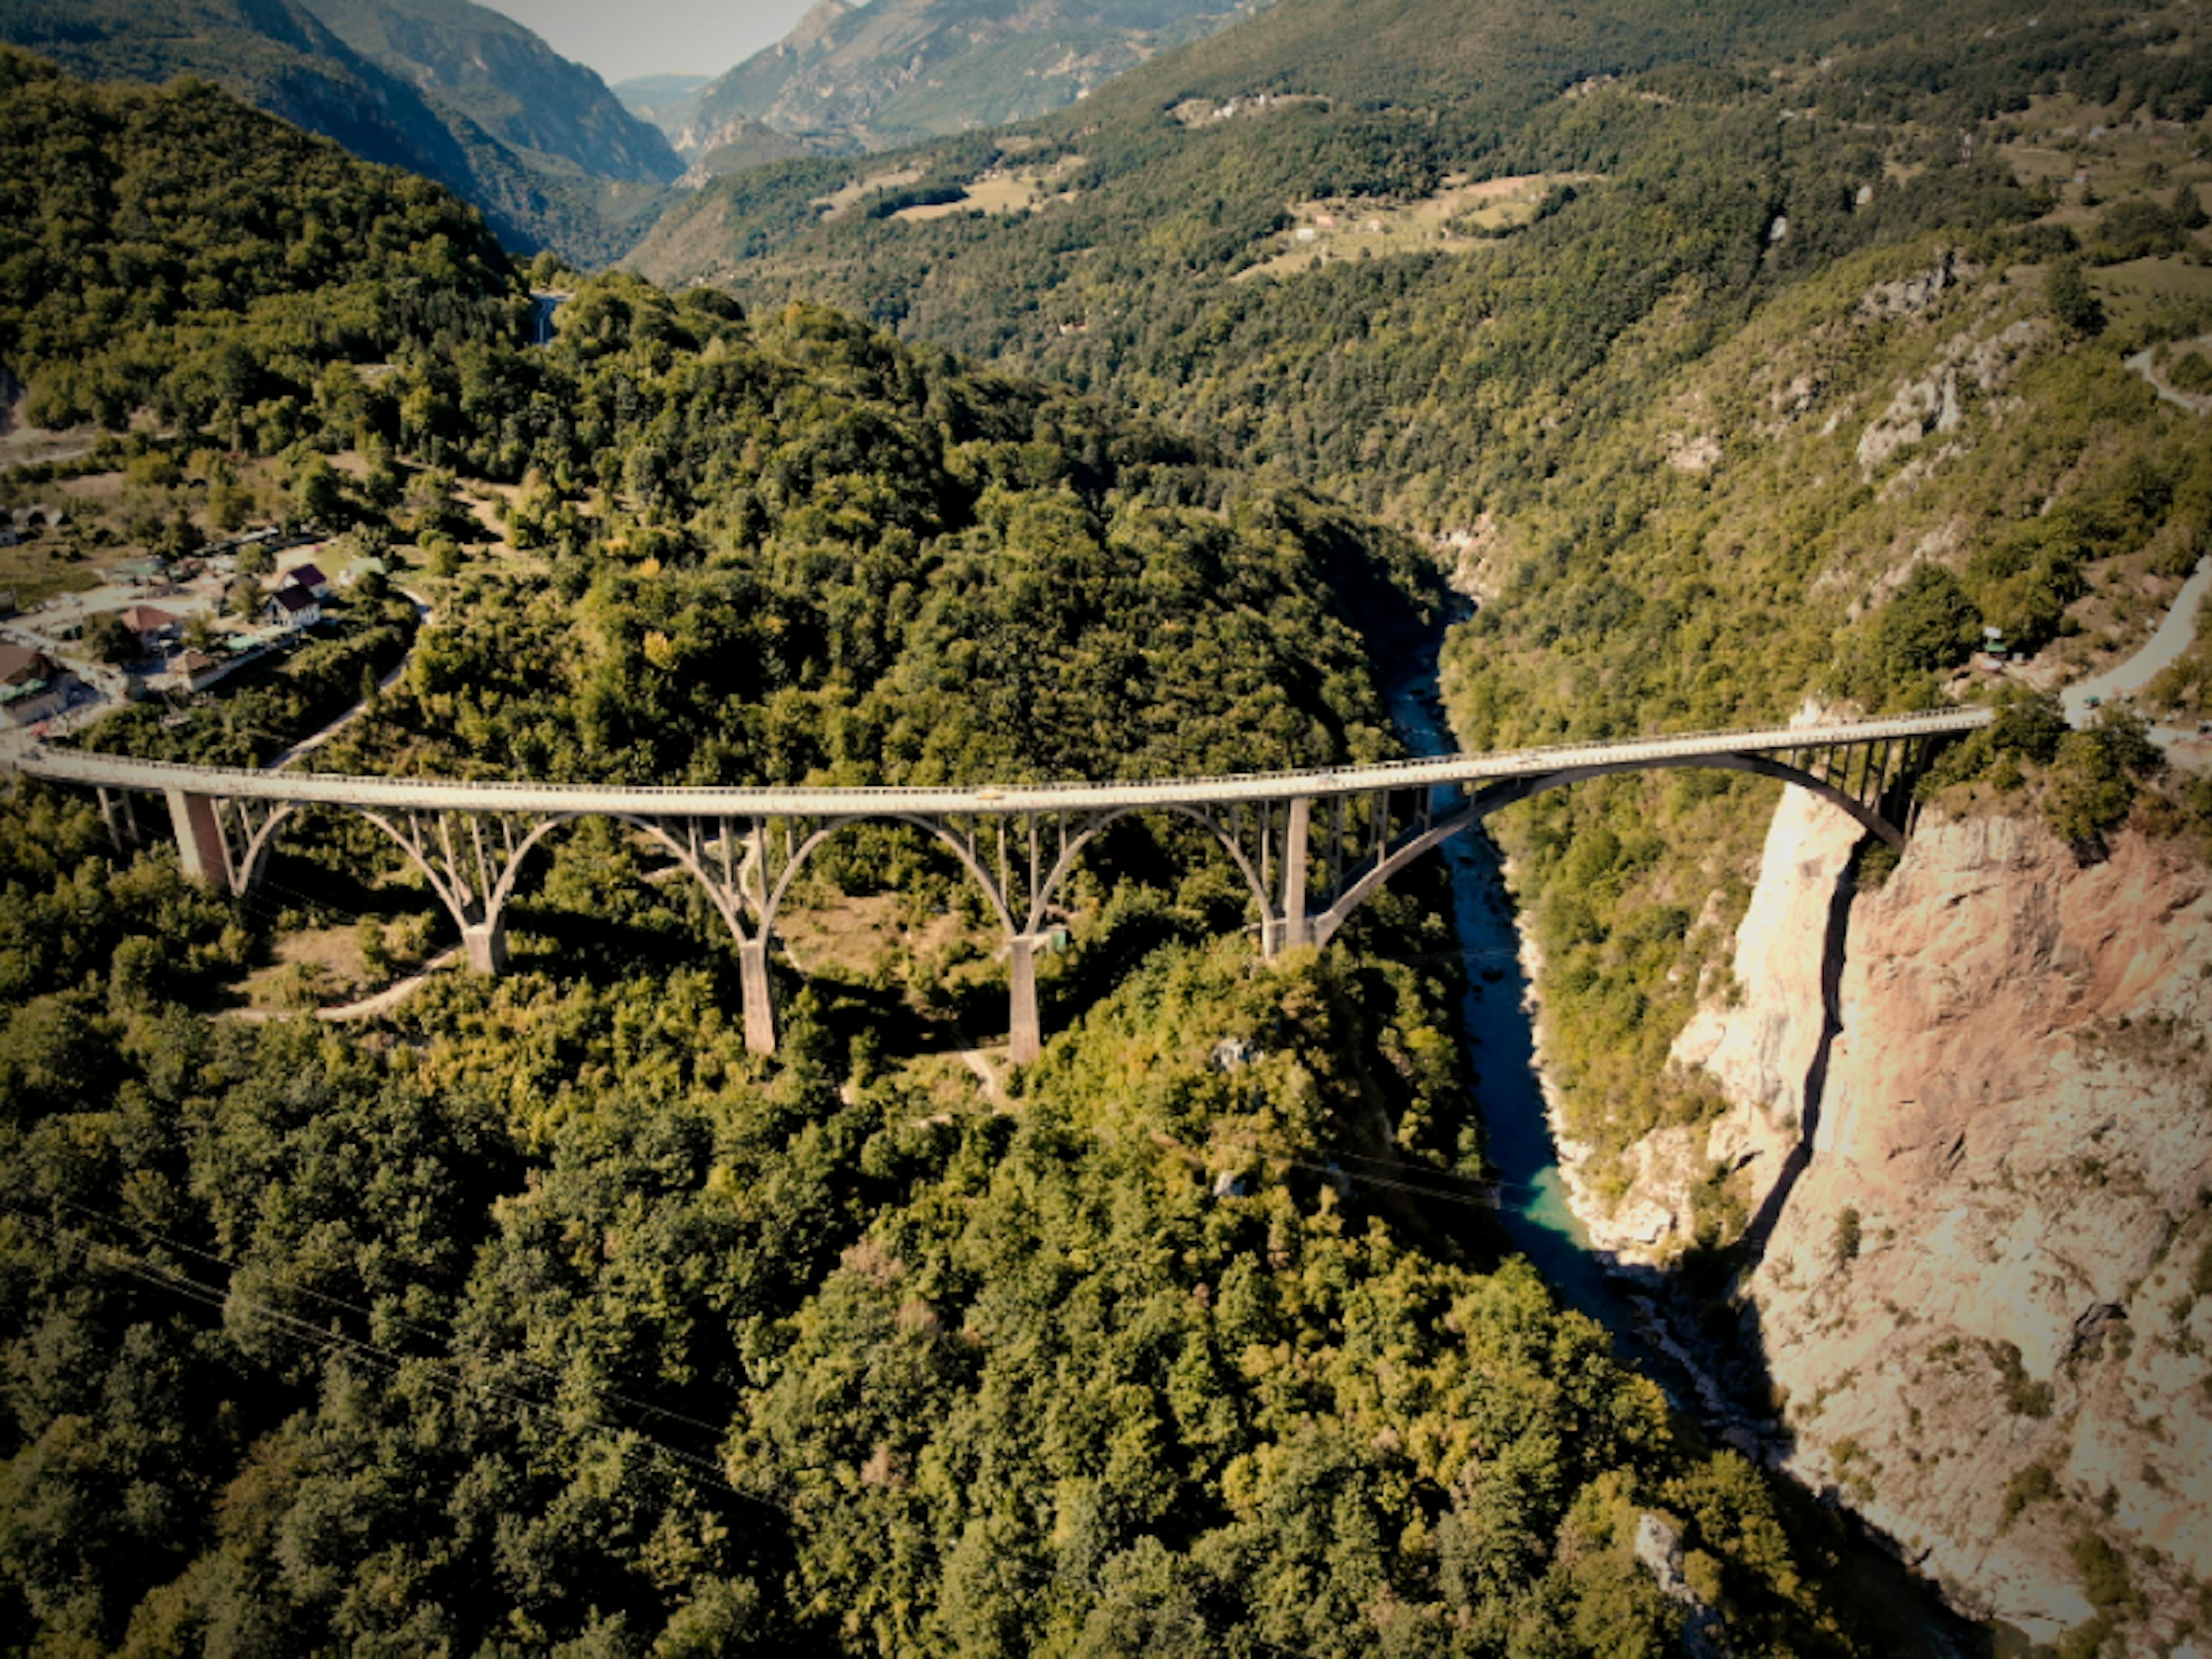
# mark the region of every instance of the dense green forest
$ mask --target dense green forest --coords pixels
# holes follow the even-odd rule
[[[185,884],[165,847],[118,853],[86,798],[21,783],[0,808],[0,1632],[21,1651],[66,1652],[1658,1654],[1692,1616],[1634,1553],[1641,1517],[1665,1516],[1694,1602],[1760,1653],[1846,1653],[1828,1519],[1793,1509],[1737,1454],[1711,1449],[1498,1245],[1466,1197],[1480,1156],[1444,977],[1404,965],[1449,960],[1433,904],[1379,903],[1348,948],[1258,964],[1226,891],[1146,824],[1105,851],[1056,1000],[1064,1031],[1001,1101],[946,1096],[887,1036],[878,983],[832,975],[794,997],[776,1060],[744,1054],[729,951],[692,894],[647,879],[626,837],[586,826],[553,842],[502,980],[435,979],[401,1009],[357,1027],[254,1015],[237,986],[303,929],[424,902],[339,828],[303,826],[259,897],[236,907]],[[976,371],[830,312],[667,295],[624,276],[582,283],[549,349],[526,349],[518,274],[447,198],[276,133],[211,92],[94,93],[9,59],[8,171],[24,195],[9,261],[54,259],[42,204],[65,204],[76,300],[132,287],[154,309],[120,331],[72,331],[70,301],[15,286],[3,349],[52,411],[156,422],[115,447],[187,514],[209,514],[228,469],[271,465],[319,518],[391,553],[437,602],[405,678],[318,763],[605,777],[902,779],[1261,765],[1385,750],[1365,629],[1435,614],[1437,586],[1402,537],[1078,397]],[[283,736],[227,718],[220,700],[181,722],[125,723],[101,741],[254,761]],[[208,155],[280,145],[265,175],[203,194],[183,135]],[[857,891],[902,876],[889,839],[831,872]],[[147,211],[140,179],[186,180],[171,211]],[[313,683],[266,720],[319,719]],[[359,262],[316,252],[337,224]]]
[[[1450,1053],[1442,1000],[1408,975],[1337,956],[1255,979],[1243,956],[1194,942],[1158,949],[1025,1079],[1015,1111],[945,1117],[891,1073],[870,1073],[804,1005],[772,1074],[743,1056],[716,966],[443,983],[371,1036],[205,1018],[196,995],[259,942],[158,856],[117,865],[86,802],[26,789],[6,810],[9,1015],[0,1037],[8,1396],[0,1516],[0,1617],[39,1651],[440,1650],[464,1653],[957,1652],[1658,1653],[1681,1617],[1628,1548],[1638,1513],[1659,1508],[1683,1526],[1690,1577],[1759,1652],[1845,1651],[1815,1610],[1821,1540],[1784,1519],[1747,1464],[1686,1444],[1655,1389],[1616,1366],[1595,1327],[1557,1310],[1525,1267],[1480,1273],[1284,1161],[1315,1164],[1378,1085],[1394,1112],[1451,1117],[1465,1087],[1451,1064],[1397,1071],[1376,1042]],[[1208,1063],[1224,1034],[1261,1050],[1230,1073]],[[1208,1195],[1224,1155],[1250,1195]]]

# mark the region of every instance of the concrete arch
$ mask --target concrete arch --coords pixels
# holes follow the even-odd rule
[[[386,834],[423,876],[459,928],[465,933],[472,925],[460,892],[435,869],[425,854],[407,834],[380,811],[365,806],[351,809]]]
[[[234,895],[243,896],[258,883],[273,848],[275,832],[283,824],[296,816],[301,810],[300,803],[281,802],[258,828],[250,831],[234,867],[233,880]]]
[[[940,822],[925,815],[885,811],[848,814],[832,819],[809,835],[799,845],[766,895],[757,920],[761,936],[764,940],[772,934],[775,920],[793,883],[811,857],[834,836],[857,824],[871,822],[898,822],[919,830],[949,850],[981,887],[1006,935],[1012,939],[1018,932],[1006,897],[972,850]]]
[[[701,886],[740,947],[751,943],[743,924],[741,896],[719,884],[683,842],[672,834],[664,824],[628,813],[612,812],[605,815],[640,832],[666,851]],[[501,877],[500,901],[503,904],[525,854],[550,828],[585,815],[579,814],[550,821],[534,828],[517,848],[508,871]]]
[[[1228,854],[1245,880],[1257,904],[1263,927],[1273,918],[1272,901],[1263,882],[1240,844],[1223,829],[1214,814],[1204,809],[1176,803],[1164,803],[1156,806],[1128,806],[1109,811],[1091,820],[1063,849],[1032,896],[1027,931],[1035,932],[1043,924],[1060,888],[1087,845],[1113,823],[1141,811],[1158,811],[1187,817],[1202,827]]]
[[[1760,755],[1705,755],[1598,763],[1510,780],[1478,793],[1461,807],[1394,850],[1374,868],[1364,873],[1311,924],[1316,945],[1324,947],[1364,902],[1417,858],[1480,823],[1492,812],[1546,791],[1594,778],[1627,772],[1711,767],[1767,776],[1809,792],[1848,813],[1866,830],[1901,851],[1905,838],[1901,829],[1848,794],[1804,770]]]

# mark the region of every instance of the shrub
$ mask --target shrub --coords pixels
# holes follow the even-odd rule
[[[2008,1526],[2032,1504],[2053,1499],[2060,1494],[2055,1474],[2046,1462],[2037,1461],[2023,1468],[2008,1482],[2003,1495],[2003,1523]]]
[[[1856,1206],[1846,1206],[1837,1215],[1833,1240],[1833,1259],[1839,1267],[1858,1258],[1862,1243],[1862,1218]]]
[[[2069,333],[2086,338],[2101,332],[2106,321],[2102,306],[2088,288],[2078,261],[2069,257],[2055,261],[2048,269],[2045,285],[2045,303],[2054,320]]]

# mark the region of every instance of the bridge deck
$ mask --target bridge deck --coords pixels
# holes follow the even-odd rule
[[[1346,767],[1150,781],[905,787],[641,787],[260,772],[38,749],[17,763],[26,775],[111,788],[362,807],[560,814],[832,817],[890,813],[1006,815],[1274,801],[1455,784],[1478,784],[1581,768],[1692,760],[1702,756],[1771,754],[1962,733],[1990,723],[1993,710],[1973,708],[1816,726],[1679,734],[1609,743],[1559,745]]]

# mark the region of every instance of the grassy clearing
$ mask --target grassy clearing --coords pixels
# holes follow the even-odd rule
[[[923,176],[923,168],[916,165],[884,173],[866,175],[827,195],[812,198],[811,204],[822,210],[821,216],[824,221],[838,218],[872,192],[899,188],[918,182]]]
[[[1332,259],[1379,258],[1418,252],[1470,252],[1533,221],[1553,191],[1563,185],[1581,186],[1595,181],[1595,174],[1540,173],[1505,177],[1470,183],[1458,178],[1447,179],[1443,189],[1407,203],[1378,198],[1337,198],[1304,202],[1292,208],[1295,223],[1277,239],[1275,256],[1240,271],[1234,280],[1291,277]]]
[[[1065,156],[1048,167],[990,168],[968,185],[961,198],[949,203],[918,205],[904,209],[891,216],[901,221],[925,222],[977,211],[990,215],[1015,215],[1026,213],[1063,193],[1054,185],[1085,164],[1080,156]]]

